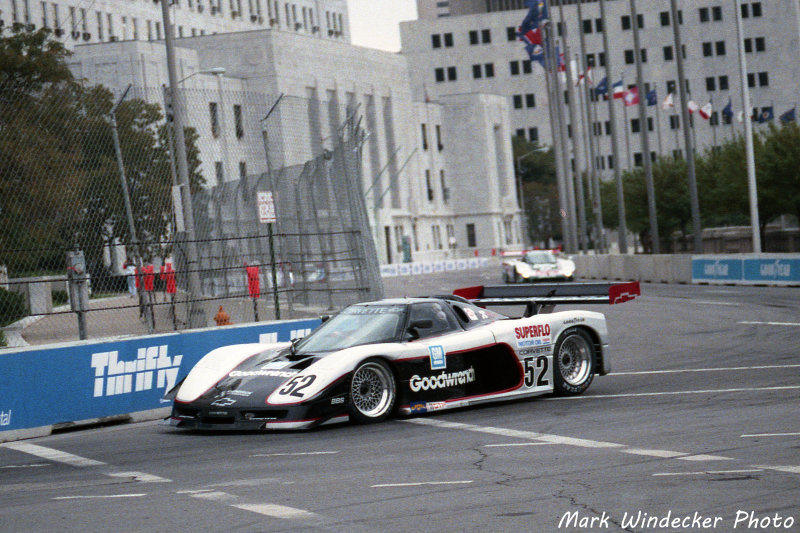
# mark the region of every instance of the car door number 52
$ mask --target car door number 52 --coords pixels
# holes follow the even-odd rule
[[[547,356],[542,355],[537,357],[528,357],[523,360],[525,377],[524,382],[526,387],[540,387],[549,386],[549,381],[546,377],[548,366],[548,361]]]
[[[289,395],[302,398],[304,394],[299,392],[311,385],[315,381],[316,375],[307,375],[305,376],[298,376],[291,379],[286,383],[284,387],[279,390],[279,395]]]

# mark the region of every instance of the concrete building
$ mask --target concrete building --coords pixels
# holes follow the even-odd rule
[[[504,95],[511,110],[511,133],[547,145],[552,144],[547,93],[541,65],[531,63],[515,33],[526,12],[520,0],[417,0],[419,20],[401,23],[402,54],[409,59],[413,95],[417,100],[426,94],[434,101],[447,95],[476,92]],[[734,112],[743,111],[734,2],[715,0],[679,1],[687,83],[690,98],[701,107],[710,101],[714,108],[709,121],[694,115],[692,133],[699,151],[714,146],[744,130],[743,124],[720,113],[730,100]],[[800,4],[795,0],[774,0],[767,2],[742,1],[742,11],[749,86],[754,117],[778,117],[797,106],[800,96],[796,80],[800,77],[800,62],[789,60],[800,48]],[[662,109],[660,104],[669,92],[674,93],[677,107],[677,73],[670,3],[656,0],[637,0],[637,8],[642,46],[644,82],[648,89],[656,89],[658,105],[648,107],[647,123],[651,156],[682,154],[683,139],[678,108]],[[577,1],[563,1],[564,21],[570,53],[579,72],[585,71],[585,65],[595,65],[592,76],[596,84],[606,75],[599,2],[592,0],[581,3],[583,20],[578,20]],[[609,36],[612,74],[609,84],[622,80],[627,87],[637,83],[629,1],[606,0],[606,25]],[[641,164],[642,159],[638,108],[619,105],[617,114],[622,169]],[[591,130],[598,145],[596,167],[610,177],[612,165],[608,104],[601,100],[590,105],[593,114]],[[550,18],[560,22],[559,0],[550,0]],[[586,54],[581,58],[579,32],[585,34]],[[585,131],[582,120],[572,131]],[[766,127],[766,119],[756,129]]]
[[[178,73],[187,103],[187,123],[199,132],[203,173],[210,184],[236,180],[241,175],[263,173],[266,169],[260,122],[281,93],[286,111],[281,118],[282,148],[274,165],[298,165],[330,148],[329,143],[348,110],[358,108],[368,133],[363,150],[363,186],[381,262],[422,261],[485,255],[501,248],[523,247],[522,217],[516,194],[510,142],[510,119],[506,98],[471,90],[431,102],[412,94],[407,56],[350,45],[345,13],[337,27],[344,29],[341,36],[333,35],[321,45],[319,35],[293,28],[253,29],[245,32],[231,26],[241,21],[227,21],[226,33],[185,36],[176,40]],[[121,92],[129,83],[150,101],[162,103],[161,87],[167,80],[164,44],[159,40],[133,39],[75,45],[70,68],[80,77]],[[182,1],[180,9],[189,10],[189,4]],[[345,2],[326,2],[343,6]]]

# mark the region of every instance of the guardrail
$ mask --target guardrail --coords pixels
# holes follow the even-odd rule
[[[165,392],[182,379],[204,354],[218,347],[237,343],[286,341],[305,335],[320,323],[319,318],[281,322],[271,322],[179,332],[108,341],[80,342],[50,346],[44,349],[26,348],[0,352],[0,442],[45,435],[65,427],[115,420],[140,420],[161,418],[168,415],[169,403],[162,399]]]
[[[702,255],[659,254],[661,255],[578,255],[573,257],[578,277],[594,279],[629,280],[660,283],[768,285],[781,285],[785,286],[800,285],[800,254],[748,254]]]

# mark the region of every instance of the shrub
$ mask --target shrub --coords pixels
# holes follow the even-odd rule
[[[4,289],[0,288],[0,327],[7,325],[14,322],[27,315],[24,297],[22,295],[8,291]]]

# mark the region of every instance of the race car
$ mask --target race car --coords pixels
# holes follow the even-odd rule
[[[301,340],[272,344],[244,344],[221,347],[208,353],[168,395],[175,402],[166,423],[179,428],[208,429],[302,429],[348,420],[364,423],[378,422],[394,414],[408,415],[546,394],[578,395],[587,390],[595,375],[604,375],[611,369],[607,327],[603,314],[581,310],[550,312],[555,304],[622,303],[641,293],[638,282],[592,283],[471,287],[455,291],[454,295],[379,300],[349,306]],[[510,318],[486,307],[524,305],[522,317]]]
[[[558,256],[550,250],[534,250],[523,252],[515,257],[514,253],[505,253],[502,263],[504,283],[536,282],[541,281],[569,281],[573,279],[575,272],[575,264],[572,260]]]

